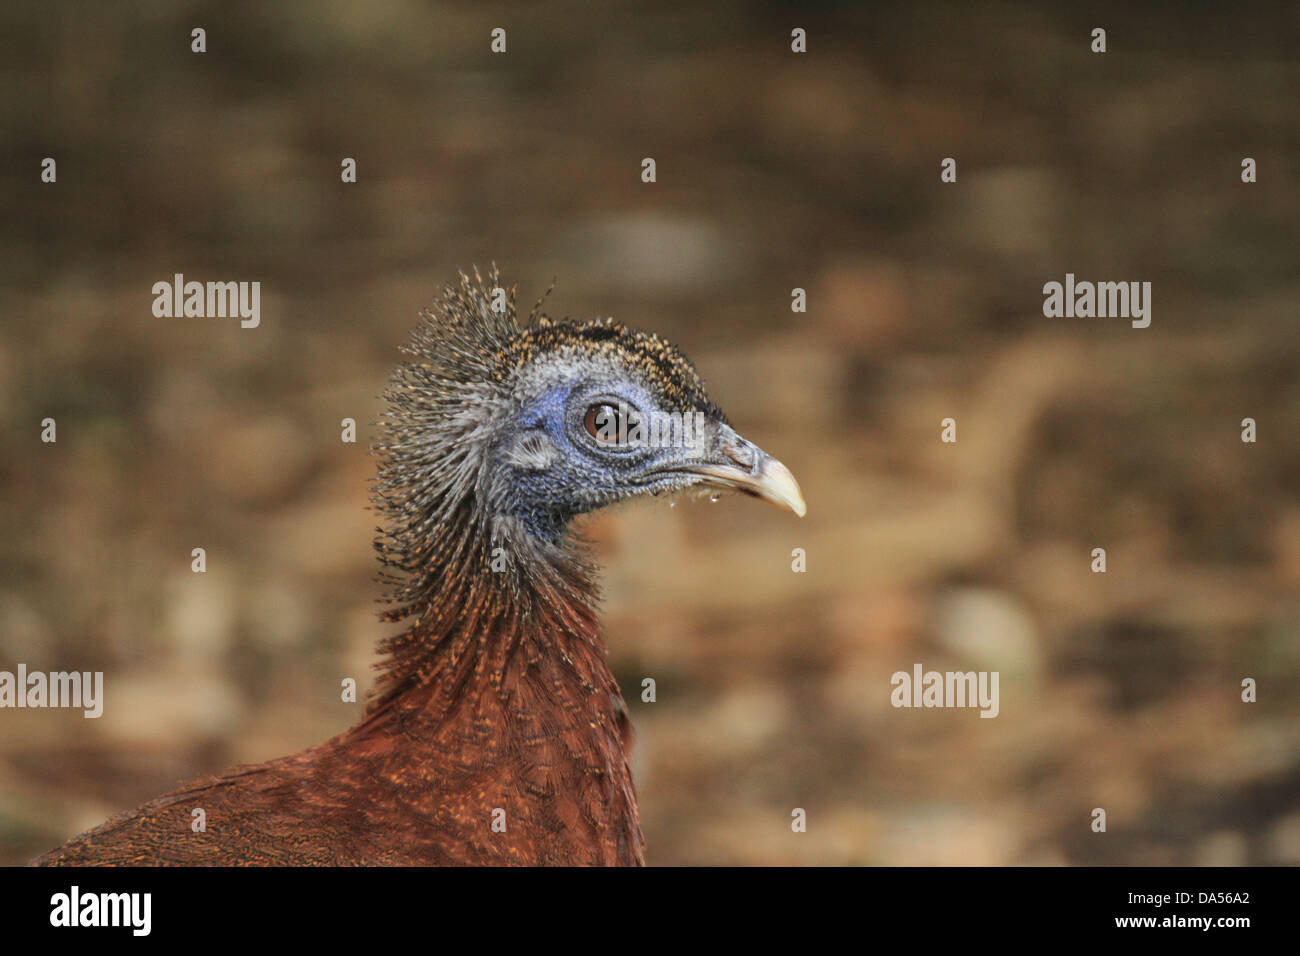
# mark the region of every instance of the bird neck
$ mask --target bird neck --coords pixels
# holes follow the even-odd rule
[[[405,764],[439,766],[441,793],[479,792],[489,780],[496,806],[509,807],[515,834],[547,834],[545,841],[579,841],[566,849],[553,847],[556,858],[605,863],[642,863],[644,850],[627,750],[631,732],[622,695],[607,662],[595,612],[594,572],[571,541],[561,549],[506,529],[494,539],[482,529],[468,529],[456,545],[430,552],[428,603],[397,608],[389,617],[410,613],[411,626],[383,644],[385,672],[366,719],[349,733],[366,737],[376,732],[401,741]],[[555,817],[573,820],[556,835]],[[416,802],[430,798],[422,790],[411,798]]]
[[[466,697],[487,693],[508,696],[517,689],[516,677],[525,671],[558,668],[553,678],[576,687],[607,686],[618,692],[608,668],[596,614],[595,568],[584,559],[579,543],[567,537],[558,544],[537,538],[512,519],[485,519],[467,499],[447,522],[435,530],[408,577],[394,593],[396,607],[384,613],[384,620],[407,622],[404,632],[380,642],[382,674],[370,710],[400,704],[405,710],[415,705],[427,717],[437,718],[450,712]]]

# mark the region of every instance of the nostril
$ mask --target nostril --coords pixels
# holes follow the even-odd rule
[[[739,467],[753,472],[758,466],[759,460],[755,447],[744,439],[737,436],[724,442],[721,449],[724,455],[733,463]]]

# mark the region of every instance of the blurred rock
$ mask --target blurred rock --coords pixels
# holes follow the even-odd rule
[[[207,572],[197,573],[188,569],[172,573],[166,581],[165,593],[167,597],[163,631],[179,659],[201,666],[219,666],[230,650],[234,639],[238,600],[234,582],[236,575],[233,569],[223,566],[227,558],[219,549],[207,548]]]
[[[1269,836],[1270,842],[1269,851],[1273,858],[1271,862],[1283,865],[1300,865],[1300,813],[1294,813],[1285,817],[1274,825]]]
[[[1202,866],[1243,866],[1249,862],[1249,843],[1241,834],[1229,831],[1219,831],[1206,837],[1197,847],[1195,865]]]
[[[1043,667],[1036,626],[1027,611],[1008,595],[985,589],[971,588],[954,588],[941,593],[936,600],[935,633],[940,643],[955,654],[961,666],[969,665],[979,670],[1000,671],[1004,680],[1011,678],[1037,677]]]

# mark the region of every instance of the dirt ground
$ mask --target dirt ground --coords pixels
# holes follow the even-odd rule
[[[367,423],[416,313],[458,269],[497,263],[529,304],[556,278],[548,312],[611,315],[680,343],[738,429],[791,467],[809,504],[803,521],[748,500],[632,503],[588,523],[604,559],[607,644],[639,734],[634,761],[650,861],[655,864],[1300,864],[1300,444],[1298,7],[1109,7],[966,5],[302,2],[286,4],[5,5],[0,13],[3,215],[0,231],[0,669],[104,670],[105,711],[96,721],[70,711],[0,710],[0,863],[16,863],[194,776],[299,750],[351,725],[363,706],[338,700],[342,676],[369,685],[377,637]],[[153,316],[151,286],[173,277],[260,280],[262,324]],[[1044,317],[1042,285],[1070,273],[1082,280],[1152,282],[1151,323]],[[891,707],[891,675],[919,664],[938,671],[998,671],[1001,712]],[[342,417],[361,423],[357,445],[338,441]],[[507,29],[507,53],[489,52],[491,28]],[[57,185],[39,182],[45,156],[57,158]],[[191,573],[191,548],[206,547],[208,572]],[[357,159],[357,183],[340,183],[342,158]],[[790,51],[792,28],[807,29],[808,53]],[[207,29],[207,53],[190,52],[193,27]],[[1095,26],[1107,29],[1107,53],[1089,51]],[[57,444],[39,441],[44,418],[57,420]],[[957,182],[939,181],[944,157],[957,159]],[[1242,158],[1257,161],[1258,182],[1241,182]],[[807,833],[791,832],[792,809],[807,811]],[[642,678],[656,679],[656,702],[640,701]],[[940,421],[952,417],[958,441],[940,442]],[[657,182],[641,182],[643,158],[656,159]],[[807,573],[791,572],[792,549],[806,551]],[[793,288],[807,291],[807,312],[791,311]]]

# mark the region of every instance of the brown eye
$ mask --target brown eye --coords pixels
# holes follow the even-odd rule
[[[599,403],[588,407],[584,417],[584,425],[588,433],[594,438],[601,442],[611,444],[618,444],[625,439],[618,410],[608,403]]]

